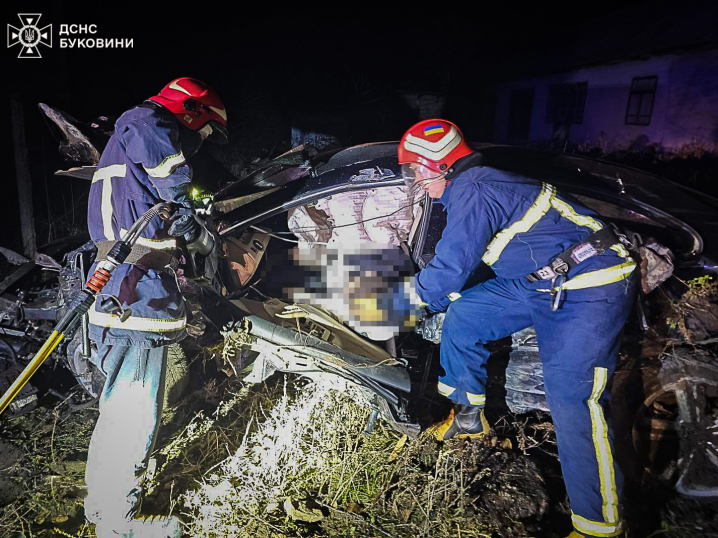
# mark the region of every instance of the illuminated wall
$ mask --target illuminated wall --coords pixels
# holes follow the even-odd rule
[[[657,143],[669,150],[690,143],[710,145],[718,143],[718,49],[699,52],[658,56],[639,61],[625,61],[614,64],[583,68],[575,71],[504,83],[498,86],[494,136],[497,142],[537,145],[553,144],[557,149],[568,140],[567,146],[580,144],[599,145],[608,150],[629,147],[640,148],[649,143]],[[576,119],[581,114],[551,114],[557,85],[573,84],[579,88],[585,82],[586,86],[582,118]],[[651,77],[655,77],[655,94],[651,97],[644,92],[644,113],[650,99],[654,102],[649,119],[643,114],[639,122],[629,111],[629,100],[633,88],[635,94],[651,85]],[[533,104],[527,117],[526,97],[533,87]],[[633,112],[642,97],[635,96]],[[531,127],[525,129],[528,120]],[[516,129],[517,117],[520,128]],[[518,108],[519,98],[523,104]]]

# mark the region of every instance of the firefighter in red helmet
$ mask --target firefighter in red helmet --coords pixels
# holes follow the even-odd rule
[[[98,300],[88,313],[90,337],[97,345],[98,365],[108,377],[99,400],[100,414],[90,442],[86,472],[88,493],[85,503],[85,516],[95,524],[98,538],[114,536],[180,536],[183,530],[177,517],[142,517],[140,506],[142,491],[140,480],[155,442],[162,412],[168,348],[186,337],[187,308],[178,286],[176,275],[179,236],[190,244],[202,235],[202,224],[195,216],[190,194],[192,171],[188,161],[206,139],[218,143],[227,143],[227,112],[217,93],[205,83],[192,78],[178,78],[166,85],[158,95],[127,111],[116,122],[114,132],[103,152],[93,177],[88,204],[88,229],[98,251],[96,263],[104,259],[112,245],[130,229],[138,216],[162,201],[173,202],[182,208],[180,217],[171,222],[156,217],[146,226],[126,263],[119,266],[104,289],[104,300]]]
[[[398,155],[408,185],[423,189],[447,210],[447,224],[435,249],[436,255],[416,277],[418,297],[431,312],[447,311],[441,334],[441,365],[446,373],[438,379],[438,391],[456,404],[447,419],[429,429],[438,440],[481,437],[490,430],[484,414],[488,343],[534,325],[543,363],[545,391],[555,425],[563,473],[572,508],[573,538],[623,536],[624,530],[620,507],[622,476],[613,456],[611,423],[607,418],[609,393],[606,389],[616,365],[621,333],[635,298],[635,262],[614,232],[594,212],[548,183],[483,166],[481,154],[472,150],[455,124],[442,119],[430,119],[413,125],[400,140]],[[466,283],[483,262],[496,276],[472,287]]]

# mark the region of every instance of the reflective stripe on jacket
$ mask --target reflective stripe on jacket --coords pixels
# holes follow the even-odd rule
[[[528,178],[481,166],[475,166],[464,171],[448,184],[440,201],[447,209],[447,224],[436,247],[436,255],[417,276],[417,290],[422,300],[434,311],[446,309],[448,297],[460,292],[467,280],[482,261],[491,267],[497,275],[506,278],[522,277],[546,265],[567,248],[604,226],[595,213],[569,196],[562,195],[553,186]],[[571,271],[563,289],[575,289],[600,286],[626,278],[636,266],[622,245],[617,245],[602,255],[584,262]]]
[[[88,226],[92,240],[96,243],[120,239],[139,217],[152,206],[162,201],[182,202],[186,200],[190,191],[191,171],[180,144],[180,127],[172,114],[161,107],[139,106],[124,113],[117,121],[114,132],[102,155],[93,178],[88,202]],[[166,345],[185,337],[186,310],[175,276],[170,270],[151,269],[130,264],[124,264],[118,267],[90,313],[90,332],[93,339],[106,344],[151,347]],[[173,250],[177,248],[176,240],[168,235],[169,223],[156,216],[145,229],[137,243],[147,247]],[[119,309],[110,302],[106,302],[107,309],[100,306],[108,295],[116,297],[123,310],[131,310],[131,316],[122,322]]]

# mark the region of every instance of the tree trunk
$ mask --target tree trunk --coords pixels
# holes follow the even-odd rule
[[[21,96],[15,93],[11,95],[11,121],[13,133],[14,154],[18,192],[23,251],[26,256],[33,258],[36,252],[36,241],[33,208],[32,188],[27,146],[26,145],[24,115]]]

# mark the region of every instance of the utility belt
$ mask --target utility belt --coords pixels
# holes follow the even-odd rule
[[[144,245],[136,244],[132,246],[132,250],[128,257],[124,263],[134,264],[145,268],[159,270],[169,267],[176,271],[179,266],[179,261],[174,255],[173,251],[167,250],[152,249]],[[106,259],[109,252],[116,242],[112,241],[102,241],[96,244],[98,251],[96,257],[96,261],[102,261]]]
[[[552,298],[551,307],[552,311],[557,310],[560,303],[563,285],[567,279],[567,274],[575,267],[587,260],[603,253],[614,245],[621,242],[618,235],[611,226],[606,226],[591,234],[582,240],[574,244],[556,257],[551,263],[527,275],[528,281],[533,282],[545,280],[550,281],[550,293]]]

